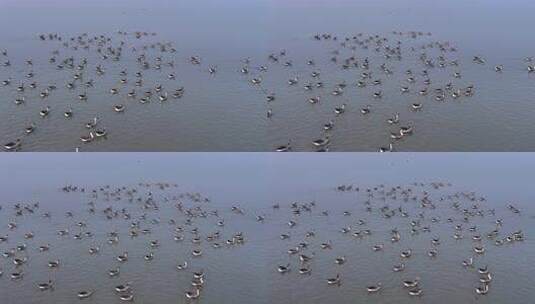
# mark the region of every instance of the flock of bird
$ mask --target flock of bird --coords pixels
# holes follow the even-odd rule
[[[183,291],[185,299],[194,300],[202,296],[210,271],[198,266],[198,261],[202,259],[210,265],[213,250],[231,250],[239,246],[245,249],[260,230],[272,233],[274,242],[282,242],[287,251],[279,253],[282,262],[270,269],[254,269],[303,279],[313,276],[323,277],[326,286],[341,286],[347,279],[339,273],[341,269],[357,260],[366,260],[366,256],[356,256],[350,251],[333,259],[326,254],[348,243],[364,246],[359,240],[368,239],[374,244],[369,249],[371,255],[387,251],[399,252],[398,260],[391,261],[391,274],[412,298],[425,296],[426,282],[419,277],[403,277],[404,271],[411,267],[412,261],[424,258],[436,260],[449,253],[441,249],[446,238],[455,239],[455,243],[472,242],[465,258],[447,269],[463,269],[474,278],[473,293],[482,296],[490,292],[494,277],[501,276],[491,265],[480,261],[488,250],[504,250],[516,243],[523,243],[525,233],[516,226],[514,220],[507,222],[499,212],[522,216],[521,210],[513,204],[508,204],[499,210],[486,207],[486,198],[474,192],[453,191],[449,183],[433,182],[390,187],[382,184],[371,187],[340,185],[335,188],[335,193],[355,195],[357,199],[351,209],[337,210],[332,203],[306,202],[276,203],[266,208],[245,207],[237,204],[223,208],[210,198],[198,192],[183,192],[178,190],[178,185],[167,183],[141,183],[131,186],[115,186],[107,185],[91,188],[68,185],[60,190],[68,195],[74,193],[86,201],[61,211],[50,211],[50,204],[42,202],[19,202],[0,206],[0,216],[3,220],[0,229],[0,248],[6,261],[0,264],[0,277],[5,272],[9,279],[0,283],[1,287],[24,280],[31,280],[36,266],[36,255],[49,255],[50,280],[32,283],[37,291],[50,292],[42,297],[53,297],[55,289],[65,288],[54,279],[69,267],[61,262],[74,246],[89,246],[79,240],[89,240],[93,244],[84,250],[87,254],[80,259],[90,259],[94,256],[105,255],[115,266],[97,270],[110,281],[108,290],[97,290],[93,281],[88,281],[86,289],[72,290],[72,297],[82,299],[91,298],[96,293],[114,293],[121,301],[132,301],[144,295],[138,293],[135,282],[120,282],[127,263],[136,263],[142,258],[122,249],[126,240],[145,250],[141,263],[149,263],[158,257],[159,247],[180,246],[189,250],[189,256],[180,256],[178,261],[168,261],[181,277],[191,277],[191,285]],[[330,225],[341,225],[340,218],[349,219],[355,224],[335,227],[338,232],[312,229],[300,230],[299,226],[314,227],[323,218],[334,218]],[[249,218],[259,226],[248,231],[229,231],[225,224],[239,222],[241,218]],[[357,287],[370,294],[379,294],[385,289],[394,287],[379,281]],[[69,242],[68,246],[55,246],[54,242],[43,243],[41,233],[52,228],[60,241]],[[429,244],[427,248],[402,248],[406,239],[426,239]],[[332,275],[315,272],[316,260],[332,265]],[[371,228],[370,222],[382,221],[387,228],[394,218],[400,221],[402,226],[381,229]],[[161,225],[169,225],[168,234],[160,239],[151,238],[151,234]],[[99,231],[103,226],[101,221],[123,224],[110,231]],[[28,218],[33,222],[41,221],[39,231],[27,230]],[[438,210],[446,216],[437,216],[434,210]],[[349,277],[346,284],[354,284]],[[152,280],[144,277],[135,280]],[[281,229],[288,231],[277,235]],[[53,218],[57,224],[50,224]]]
[[[110,110],[119,113],[125,112],[127,107],[126,100],[136,100],[144,105],[156,99],[162,103],[168,102],[172,99],[181,99],[186,91],[183,86],[176,85],[172,87],[164,88],[160,81],[150,87],[150,81],[143,77],[147,70],[167,71],[166,79],[176,81],[175,62],[171,55],[178,52],[171,42],[161,41],[142,43],[146,40],[158,35],[156,33],[140,32],[129,33],[120,31],[113,35],[101,35],[91,36],[86,33],[73,37],[66,37],[56,34],[40,34],[39,39],[44,42],[58,43],[58,47],[52,51],[48,61],[59,73],[68,73],[68,80],[63,84],[68,91],[76,93],[76,99],[80,102],[91,102],[91,91],[95,91],[98,86],[110,85],[108,91],[110,95],[122,95],[124,102],[110,104]],[[37,73],[34,68],[37,64],[29,57],[25,62],[23,70],[28,70],[20,81],[9,78],[2,81],[3,87],[14,87],[17,93],[14,103],[18,105],[23,105],[30,101],[30,95],[36,95],[35,98],[44,101],[42,109],[38,113],[43,120],[48,117],[56,107],[48,100],[53,99],[54,91],[58,91],[58,83],[47,83],[41,84],[34,80]],[[108,132],[98,114],[83,123],[83,127],[86,131],[79,138],[82,143],[90,143],[97,140],[107,138]],[[108,72],[107,68],[120,70],[116,73],[116,82],[112,84],[100,83],[99,78],[103,78]],[[9,151],[18,150],[22,147],[23,140],[19,138],[4,144],[4,149]],[[71,106],[61,110],[65,119],[71,119],[79,113],[75,109],[77,105],[73,102]],[[127,65],[116,67],[122,62],[130,62],[130,56],[122,54],[126,52],[133,52],[135,59],[136,71],[129,71]],[[16,68],[9,58],[8,50],[2,50],[4,58],[3,66],[11,71]],[[32,135],[38,127],[37,122],[30,122],[23,130],[25,135]],[[200,64],[200,58],[194,56],[190,58],[191,64]],[[215,73],[215,68],[208,68],[210,73]],[[30,93],[38,89],[36,94]],[[78,151],[80,146],[74,147]],[[132,38],[136,41],[130,42]],[[73,52],[79,56],[72,55]]]
[[[417,190],[428,185],[421,183],[415,183],[407,188],[399,186],[388,188],[382,184],[372,188],[362,188],[352,185],[339,185],[336,191],[345,192],[364,192],[367,199],[363,202],[364,208],[359,212],[387,219],[398,217],[405,218],[407,226],[402,229],[395,227],[381,237],[384,240],[371,245],[370,252],[381,252],[406,238],[412,238],[427,233],[433,233],[433,225],[446,221],[453,230],[451,237],[458,241],[466,237],[471,239],[473,243],[472,251],[465,260],[460,261],[457,266],[478,274],[478,282],[473,291],[478,295],[488,294],[494,273],[491,273],[491,267],[487,264],[476,266],[478,257],[483,256],[490,244],[498,247],[525,240],[523,230],[516,230],[503,234],[503,219],[496,217],[496,210],[484,207],[485,197],[479,196],[474,192],[456,192],[433,199],[429,190]],[[310,240],[316,236],[315,231],[308,231],[301,237],[307,241],[300,242],[289,248],[287,252],[291,259],[289,263],[278,265],[277,272],[285,274],[293,270],[300,275],[310,275],[312,271],[310,264],[316,254],[309,255],[305,252],[312,246]],[[440,255],[441,237],[436,235],[429,238],[430,247],[428,249],[410,248],[400,249],[398,262],[394,262],[391,269],[394,274],[404,272],[415,251],[423,251],[431,259],[437,259]],[[339,228],[339,233],[346,235],[349,240],[357,240],[368,239],[377,232],[368,228],[368,219],[360,214],[354,225]],[[400,279],[400,285],[407,289],[407,294],[411,296],[422,296],[424,292],[420,277]],[[314,212],[317,208],[315,202],[309,203],[292,203],[290,207],[293,214]],[[440,217],[425,215],[430,210],[447,207],[453,209],[457,216],[444,219]],[[479,217],[493,217],[494,228],[484,232],[474,223]],[[364,287],[369,294],[379,293],[383,288],[383,282],[375,282]],[[327,284],[338,286],[342,284],[343,279],[339,272],[325,280]],[[330,250],[335,246],[330,240],[321,242],[319,246],[320,250]],[[349,260],[345,254],[334,258],[334,264],[343,265]],[[439,182],[430,184],[434,190],[452,186],[451,184]],[[515,214],[520,214],[520,210],[512,204],[508,204],[506,209]],[[297,221],[293,219],[288,221],[288,226],[291,228],[297,225]],[[290,239],[290,233],[279,235],[282,240]],[[320,214],[327,217],[332,213],[328,210],[323,210]],[[353,216],[353,211],[343,211],[343,216]],[[403,204],[412,202],[412,208]],[[410,210],[417,205],[417,210]],[[489,245],[484,244],[488,239]],[[278,204],[274,208],[281,208]]]
[[[338,36],[328,33],[313,35],[312,40],[318,43],[324,55],[320,58],[304,58],[285,49],[267,54],[265,59],[261,61],[245,58],[236,66],[236,73],[243,75],[241,79],[258,88],[257,92],[263,96],[266,104],[266,115],[273,123],[278,112],[283,110],[289,101],[283,97],[287,91],[301,86],[303,99],[291,101],[310,103],[310,108],[319,103],[332,103],[332,116],[320,122],[321,128],[318,138],[310,140],[310,148],[328,152],[337,120],[346,113],[359,111],[362,116],[374,115],[376,104],[386,97],[384,91],[390,86],[399,87],[399,96],[392,97],[410,101],[407,105],[407,111],[424,111],[430,102],[463,101],[476,93],[476,85],[463,78],[463,58],[458,55],[456,47],[450,42],[432,39],[431,33],[395,31],[384,35],[358,33],[350,36]],[[32,135],[51,113],[60,112],[67,120],[77,116],[88,117],[88,113],[81,113],[77,110],[79,103],[92,102],[94,98],[103,99],[91,93],[104,89],[109,92],[110,105],[101,111],[112,111],[126,115],[130,102],[149,103],[155,99],[162,103],[182,98],[186,90],[179,80],[179,65],[183,61],[200,67],[201,71],[215,75],[218,71],[217,65],[207,65],[198,55],[177,58],[177,50],[174,43],[162,40],[154,41],[156,33],[120,31],[109,35],[91,35],[86,33],[71,37],[53,33],[39,35],[39,40],[53,48],[47,62],[60,73],[67,76],[65,83],[46,82],[41,84],[35,81],[42,63],[29,58],[22,62],[12,58],[8,49],[1,52],[0,75],[11,75],[1,81],[0,94],[4,96],[13,91],[15,95],[13,102],[22,107],[26,103],[42,100],[42,107],[35,120],[28,123],[19,137],[6,140],[2,147],[7,151],[22,150],[25,135]],[[397,142],[415,133],[416,127],[405,112],[392,111],[381,128],[389,128],[389,137],[378,151],[393,151]],[[82,123],[83,134],[79,137],[81,143],[86,144],[108,137],[109,133],[99,115],[94,113]],[[290,76],[286,79],[278,79],[276,87],[269,87],[264,80],[276,66],[282,66]],[[56,106],[53,101],[55,94],[75,95],[69,106]],[[290,151],[295,140],[290,133],[286,144],[272,146],[275,151]],[[356,92],[363,92],[370,95],[364,100],[350,100],[347,96]],[[484,57],[477,55],[470,61],[484,68],[487,63]],[[528,74],[535,72],[535,67],[531,57],[526,60]],[[498,63],[493,70],[500,74],[506,71],[506,67]],[[349,75],[340,80],[334,75],[338,69]],[[111,74],[111,80],[103,80],[105,74]],[[82,144],[72,148],[80,149]],[[59,89],[66,87],[67,92]]]

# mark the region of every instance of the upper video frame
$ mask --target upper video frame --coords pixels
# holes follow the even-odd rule
[[[119,1],[57,1],[45,5],[38,1],[6,1],[0,13],[0,26],[7,30],[0,32],[0,138],[3,151],[400,151],[535,151],[535,130],[532,123],[535,106],[531,98],[534,89],[535,63],[532,59],[535,43],[522,35],[522,29],[531,28],[525,3],[505,4],[493,1],[478,4],[455,1],[428,6],[417,5],[412,1],[314,1],[298,3],[280,1],[232,2],[162,1],[128,1],[128,8]],[[22,19],[29,20],[22,26],[13,27]],[[497,26],[497,16],[508,21]]]

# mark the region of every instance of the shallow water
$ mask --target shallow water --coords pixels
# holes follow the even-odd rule
[[[529,13],[535,5],[529,1],[441,1],[430,6],[427,1],[310,1],[198,1],[65,1],[8,1],[0,3],[0,28],[0,48],[8,49],[13,67],[0,67],[0,80],[14,78],[11,88],[0,87],[0,138],[3,143],[22,137],[22,151],[72,151],[78,146],[84,151],[270,151],[291,140],[293,151],[313,151],[312,141],[325,135],[321,127],[332,118],[336,126],[331,132],[329,150],[334,151],[374,151],[390,142],[389,133],[396,130],[384,121],[398,111],[403,123],[413,123],[415,134],[394,143],[396,151],[530,151],[535,149],[532,119],[535,109],[530,97],[533,93],[533,75],[528,75],[524,58],[535,55],[535,42],[525,37],[534,25]],[[177,81],[168,81],[165,76],[169,70],[148,72],[145,78],[147,86],[160,82],[170,90],[183,85],[186,89],[185,97],[163,104],[156,101],[143,105],[122,97],[133,86],[129,83],[122,91],[123,95],[112,96],[107,91],[116,85],[119,66],[133,73],[137,67],[125,59],[118,63],[104,63],[108,75],[98,79],[85,104],[76,99],[81,90],[68,91],[64,85],[71,72],[59,72],[46,61],[55,46],[38,41],[37,34],[55,32],[68,37],[82,33],[113,35],[116,30],[158,32],[158,39],[173,42],[179,51],[175,54]],[[310,38],[317,33],[332,33],[342,37],[359,33],[384,35],[393,39],[392,30],[431,32],[434,36],[417,41],[448,41],[459,49],[457,53],[447,54],[448,60],[459,58],[459,69],[451,68],[430,70],[431,87],[443,85],[450,80],[461,87],[473,84],[476,88],[474,97],[437,103],[432,94],[424,97],[417,95],[418,83],[408,95],[398,92],[404,78],[403,71],[414,64],[414,58],[404,58],[400,63],[389,62],[395,73],[390,77],[380,75],[376,68],[384,61],[371,51],[357,50],[358,58],[370,57],[374,73],[383,80],[381,101],[372,100],[371,94],[376,88],[357,89],[353,84],[361,71],[352,69],[345,71],[329,63],[330,51],[337,47],[332,41],[317,43]],[[264,93],[248,82],[253,75],[244,76],[239,73],[243,58],[251,57],[251,66],[268,64],[267,55],[285,49],[294,66],[288,69],[279,64],[270,64],[262,85],[265,90],[275,92],[276,100],[267,104]],[[27,103],[18,106],[13,103],[16,93],[14,89],[28,71],[23,62],[28,56],[35,60],[36,81],[44,85],[55,83],[58,87],[47,100],[41,101],[37,90],[27,93]],[[82,126],[97,114],[109,134],[107,139],[83,145],[78,138],[88,131]],[[312,68],[305,65],[307,58],[314,58],[325,88],[308,93],[302,89]],[[335,84],[344,80],[349,85],[342,96],[334,97],[330,93]],[[88,52],[67,52],[62,55],[88,56],[92,72],[96,63]],[[41,119],[37,112],[48,104],[53,110],[48,118]],[[117,103],[125,103],[128,109],[122,114],[113,113],[112,105]],[[347,112],[334,118],[334,107],[347,102]],[[32,121],[38,126],[33,134],[25,137],[23,130]],[[202,66],[192,66],[187,59],[198,54],[202,59]],[[474,55],[482,55],[488,63],[480,66],[471,62]],[[286,81],[296,75],[300,75],[300,84],[289,88]],[[373,104],[372,113],[365,117],[358,110],[368,104]],[[425,107],[416,113],[410,109],[411,102],[421,102]],[[319,104],[311,105],[305,100],[316,95],[323,97]],[[67,121],[62,114],[71,105],[75,116]],[[462,72],[462,79],[451,80],[451,75],[456,69]],[[207,71],[209,65],[217,66],[218,72],[211,76]],[[494,65],[504,64],[504,73],[495,73]],[[269,107],[274,111],[270,120],[265,114]],[[421,70],[419,66],[412,68],[416,74]]]
[[[95,154],[90,164],[79,154],[8,155],[0,159],[0,182],[7,186],[3,191],[0,235],[9,235],[8,242],[0,243],[1,252],[25,242],[28,246],[27,252],[17,252],[18,257],[27,256],[29,261],[21,268],[26,275],[19,281],[10,281],[9,274],[15,269],[10,259],[1,258],[0,299],[4,303],[76,303],[76,292],[85,289],[95,290],[95,295],[83,302],[100,303],[121,303],[113,290],[114,285],[132,281],[136,303],[152,303],[187,302],[183,293],[190,287],[191,271],[203,269],[207,276],[199,303],[302,303],[331,301],[342,302],[399,303],[425,302],[450,303],[452,299],[465,303],[528,302],[531,295],[535,244],[532,237],[535,215],[531,185],[535,160],[529,154],[396,154],[388,155],[366,154],[284,155],[260,154],[122,154]],[[474,255],[471,235],[478,233],[484,235],[496,227],[494,220],[503,219],[500,237],[521,229],[526,235],[525,241],[497,246],[485,236],[482,243],[488,251],[483,255]],[[194,226],[202,237],[219,230],[222,242],[237,232],[243,232],[246,243],[214,249],[206,239],[199,246],[190,243]],[[461,261],[473,255],[476,267],[487,265],[494,277],[487,296],[476,296],[474,289],[478,284],[478,271],[462,268]],[[425,190],[437,209],[422,208],[411,199],[404,203],[402,196],[382,198],[380,184],[384,184],[386,190],[399,185],[421,198]],[[98,187],[111,184],[110,192],[121,186],[139,189],[133,197],[147,198],[150,191],[160,210],[142,209],[142,202],[129,202],[127,193],[107,197]],[[462,215],[450,207],[453,201],[460,201],[462,208],[478,204],[485,215],[469,217],[469,223],[463,223],[463,240],[453,240],[454,225],[461,223]],[[297,273],[298,259],[285,252],[304,240],[310,246],[301,252],[314,257],[310,263],[312,274],[306,277]],[[179,199],[185,209],[198,206],[207,212],[218,210],[219,216],[191,217],[192,225],[185,224],[187,217],[174,207]],[[410,297],[400,283],[403,278],[421,277],[422,297]],[[395,208],[400,206],[410,214],[408,218],[396,216],[386,220],[377,209],[385,205]],[[114,257],[128,250],[130,260],[122,265],[119,278],[108,278],[107,270],[118,265]],[[125,207],[132,218],[107,220],[102,211],[107,205],[118,211]],[[26,204],[41,203],[34,213],[15,216],[12,207],[17,201]],[[411,247],[414,255],[406,260],[405,272],[393,273],[392,266],[400,261],[399,252]],[[411,236],[409,222],[418,219],[418,212],[423,212],[422,227],[429,226],[431,230]],[[130,223],[139,220],[140,229],[151,228],[151,234],[130,238],[128,232]],[[302,211],[302,215],[292,215],[290,203],[308,204],[313,201],[317,203],[311,212]],[[370,229],[372,234],[361,239],[339,232],[345,226],[352,226],[352,231]],[[156,239],[161,242],[152,262],[143,261],[142,256],[150,251],[148,242]],[[451,201],[446,196],[460,191],[484,197],[486,201],[472,201],[462,196]],[[185,229],[183,242],[173,241],[174,225],[167,224],[170,218]],[[64,193],[59,189],[68,183],[86,187],[86,192]],[[180,193],[201,192],[211,202],[195,202]],[[55,290],[40,292],[35,283],[49,280],[56,282]],[[384,288],[377,294],[368,295],[364,287],[381,281]],[[341,286],[328,286],[325,280],[338,272],[342,278]],[[360,191],[336,192],[335,185],[360,185]],[[114,245],[106,244],[110,230],[119,232],[120,243]],[[79,231],[91,231],[95,236],[76,240],[71,236]],[[168,188],[142,186],[137,183],[155,183],[160,181],[171,183]],[[390,243],[390,231],[399,228],[401,239],[398,243]],[[290,263],[292,270],[286,274],[278,274],[276,265]],[[62,261],[58,270],[47,269],[46,262],[55,259]],[[192,258],[190,251],[197,246],[205,250],[202,257]],[[178,271],[174,266],[186,260],[190,262],[188,270]],[[439,255],[432,260],[425,252],[435,246]],[[88,247],[101,246],[100,254],[89,256]],[[371,245],[385,243],[383,252],[372,252]],[[343,255],[348,259],[344,265],[336,265],[333,259]],[[37,246],[50,243],[50,252],[37,252]],[[96,214],[88,213],[88,201],[95,201]],[[522,211],[516,215],[506,208],[509,202]],[[55,233],[60,229],[69,229],[71,234],[62,238]],[[332,250],[322,250],[319,244],[331,240]],[[34,239],[24,240],[23,235],[32,230],[35,234]],[[230,210],[235,205],[245,211],[242,216]],[[441,245],[431,246],[430,239],[440,237]],[[90,198],[90,189],[97,188],[98,198]],[[7,222],[17,222],[17,229],[8,230]],[[369,198],[373,210],[366,213],[365,203]],[[290,233],[290,240],[280,240],[280,233]],[[298,223],[293,229],[286,224],[291,218]],[[432,182],[443,182],[445,187],[433,188]],[[88,227],[78,228],[74,223],[85,221]],[[316,237],[304,237],[307,231],[315,231]],[[266,217],[263,223],[255,221],[258,214]],[[478,227],[477,233],[467,231],[472,224]],[[224,219],[225,227],[215,226],[219,219]],[[366,193],[368,186],[375,195],[370,199]],[[280,210],[272,210],[273,203],[280,203]],[[66,211],[74,212],[72,219],[64,216]],[[362,227],[356,224],[360,218],[367,222]],[[50,212],[50,219],[40,217],[45,212]],[[328,217],[321,214],[322,210],[329,210]],[[430,220],[434,217],[441,219],[436,224]],[[495,217],[487,212],[495,208]],[[455,223],[446,222],[451,216]]]

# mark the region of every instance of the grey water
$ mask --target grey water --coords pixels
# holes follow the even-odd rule
[[[0,258],[0,302],[5,303],[121,303],[113,287],[131,281],[135,303],[308,303],[313,302],[420,303],[450,303],[454,301],[469,303],[529,302],[532,295],[535,213],[531,183],[535,161],[534,155],[513,153],[487,154],[373,154],[369,153],[312,155],[308,154],[234,153],[180,153],[93,154],[89,161],[83,154],[58,153],[8,154],[0,159],[0,182],[3,186],[0,215],[0,236],[8,235],[8,241],[0,243],[0,252],[25,243],[28,249],[16,253],[17,258],[28,257],[26,264],[16,268],[10,258]],[[204,270],[206,281],[199,299],[193,301],[185,299],[184,292],[189,289],[192,271]],[[289,255],[286,250],[296,247],[301,241],[309,244],[300,252],[312,257],[310,275],[299,275],[297,255]],[[245,243],[237,245],[224,245],[217,249],[203,237],[220,230],[222,243],[237,232],[243,232]],[[498,228],[500,238],[518,230],[523,230],[526,239],[497,246],[485,233]],[[494,276],[487,295],[476,295],[475,288],[479,286],[477,268],[486,266]],[[404,202],[401,195],[384,197],[381,193],[399,185],[403,189],[411,189],[418,200]],[[420,278],[421,296],[409,296],[400,280]],[[394,209],[400,207],[409,213],[409,217],[382,218],[379,208],[387,205]],[[462,222],[463,215],[451,207],[455,200],[470,211],[475,204],[482,213]],[[409,248],[413,251],[403,272],[392,272],[392,266],[400,262],[400,252]],[[409,235],[409,222],[418,219],[432,231]],[[106,219],[104,209],[109,207],[120,212],[124,208],[131,218]],[[128,236],[132,222],[139,222],[139,229],[150,229],[151,233],[132,238]],[[187,216],[175,207],[179,200],[192,213],[203,209],[209,216]],[[316,203],[312,210],[296,215],[290,205],[295,201],[298,205]],[[51,279],[55,290],[40,291],[36,284]],[[436,205],[436,209],[423,208],[418,204],[425,195]],[[338,274],[343,278],[340,286],[329,286],[325,280]],[[119,234],[119,242],[113,246],[107,243],[107,234],[113,231]],[[360,229],[370,229],[371,235],[361,238],[353,238],[350,234]],[[382,282],[382,291],[369,295],[366,286]],[[452,235],[456,224],[462,225],[463,240],[455,240]],[[95,291],[90,298],[78,301],[76,293],[82,290]],[[17,202],[33,210],[16,216],[14,207]],[[390,229],[400,230],[401,241],[390,243]],[[175,227],[184,227],[183,242],[174,241]],[[193,228],[198,228],[202,242],[198,245],[191,243]],[[114,258],[125,251],[129,252],[129,261],[120,265]],[[356,185],[360,191],[336,191],[337,185]],[[291,271],[285,274],[277,273],[277,265],[291,264]],[[119,266],[121,270],[119,277],[109,278],[107,270]],[[475,268],[464,268],[460,262],[473,256]],[[20,280],[11,280],[9,274],[21,269],[25,276]],[[61,264],[58,269],[48,269],[46,262],[58,259]],[[77,185],[79,190],[66,193],[59,189],[67,185]],[[73,234],[91,231],[92,235],[76,241]],[[186,193],[199,193],[210,201],[192,199]],[[472,250],[478,243],[487,249],[481,256]],[[192,248],[203,248],[202,257],[191,257]],[[159,208],[154,209],[143,202],[149,195]],[[425,252],[432,248],[438,249],[438,256],[430,259]],[[89,246],[100,246],[100,252],[94,256],[88,253]],[[373,252],[371,245],[384,243],[383,251]],[[145,261],[142,257],[150,251],[155,253],[153,261]],[[319,245],[330,240],[333,249],[322,250]],[[160,240],[159,248],[149,248],[149,240]],[[188,269],[180,271],[175,266],[188,260]],[[345,264],[335,265],[334,258],[346,256]],[[37,246],[50,244],[50,251],[38,252]],[[69,229],[70,236],[57,236],[59,229]],[[143,201],[131,200],[127,191],[137,189],[132,198],[141,197]],[[88,202],[95,202],[96,213],[90,213]],[[483,235],[482,242],[472,241],[472,235]],[[345,235],[339,231],[350,225],[352,232]],[[506,207],[513,205],[521,211],[517,215]],[[365,211],[366,201],[371,201],[372,212]],[[431,238],[440,238],[440,245],[431,245]],[[281,240],[279,234],[290,233],[290,239]],[[33,239],[24,239],[24,234],[34,232]],[[286,223],[292,219],[298,224],[292,228]],[[10,230],[7,223],[17,223],[17,228]],[[455,192],[468,194],[451,199]],[[231,206],[239,208],[243,214],[232,211]],[[264,216],[264,222],[258,222],[255,216]],[[316,233],[312,238],[304,235],[309,231]],[[471,225],[477,226],[475,233],[468,230]],[[215,225],[218,220],[224,220],[224,226]],[[87,226],[79,228],[77,222],[85,222]],[[361,227],[356,223],[361,219],[366,222]],[[272,209],[273,204],[280,204],[280,209]],[[39,208],[30,207],[38,201]],[[503,226],[495,225],[500,218]],[[64,216],[69,210],[73,217]],[[51,218],[42,217],[47,211]]]
[[[0,141],[4,144],[21,138],[21,151],[74,151],[77,147],[82,151],[270,151],[291,141],[292,151],[314,151],[313,140],[324,137],[323,125],[332,119],[336,125],[329,133],[329,151],[375,151],[391,142],[390,135],[398,127],[387,125],[386,119],[399,112],[401,123],[414,126],[414,134],[393,142],[395,151],[535,151],[533,120],[535,105],[532,100],[535,73],[528,73],[525,59],[535,55],[535,43],[529,36],[534,24],[531,14],[535,4],[526,0],[502,1],[495,0],[445,1],[399,0],[361,1],[334,0],[292,1],[267,0],[255,1],[193,1],[143,0],[83,1],[78,0],[28,1],[5,0],[0,2],[0,49],[8,50],[11,67],[0,67],[0,80],[13,79],[10,86],[0,86]],[[458,60],[460,66],[430,69],[431,89],[452,82],[457,87],[475,86],[474,96],[437,102],[432,94],[419,96],[422,66],[416,63],[420,49],[398,61],[388,61],[370,50],[357,49],[354,54],[361,60],[369,56],[375,78],[382,78],[383,99],[370,98],[376,87],[356,88],[354,84],[363,70],[357,69],[344,70],[328,61],[334,49],[340,49],[340,60],[350,56],[351,52],[338,46],[339,41],[313,41],[312,36],[319,33],[330,33],[341,38],[360,34],[387,37],[392,45],[399,38],[407,48],[437,41],[448,42],[459,51],[446,54],[447,60]],[[152,41],[172,42],[178,53],[164,56],[175,61],[175,67],[146,72],[144,88],[161,83],[169,92],[182,85],[186,89],[183,98],[163,103],[154,100],[146,105],[123,97],[132,86],[133,74],[138,68],[131,53],[119,62],[101,61],[91,52],[64,49],[53,43],[39,41],[38,34],[57,33],[64,37],[75,37],[81,34],[114,36],[117,31],[145,31],[158,34]],[[61,51],[59,58],[87,58],[96,87],[88,89],[88,102],[80,102],[76,97],[83,89],[68,90],[65,85],[72,75],[71,71],[59,71],[47,61],[55,48]],[[79,137],[88,133],[83,124],[99,116],[99,126],[108,132],[107,138],[83,144]],[[312,70],[319,70],[326,87],[305,92],[303,86]],[[14,88],[22,82],[28,85],[32,80],[40,84],[38,89],[25,91],[25,104],[17,105],[12,101],[20,95]],[[399,91],[409,67],[417,76],[417,84],[405,95]],[[129,83],[121,87],[121,94],[111,95],[108,90],[118,85],[118,72],[127,68]],[[260,74],[254,69],[261,65],[268,65],[261,88],[250,84],[251,78]],[[396,37],[391,31],[433,33],[415,40]],[[46,84],[58,86],[47,99],[40,100],[38,94]],[[269,63],[267,56],[285,49],[287,55],[277,64]],[[342,96],[333,96],[329,93],[341,81],[348,85]],[[384,62],[393,69],[393,76],[381,75],[377,67]],[[251,59],[250,75],[239,74],[245,57]],[[96,64],[102,64],[107,72],[102,78],[93,75]],[[334,107],[347,103],[346,113],[338,116],[333,114]],[[119,103],[127,105],[124,113],[114,113],[112,106]],[[203,63],[198,66],[189,64],[190,56],[199,56]],[[49,117],[41,118],[38,112],[46,106],[51,108]],[[482,56],[487,62],[483,65],[472,63],[473,56]],[[287,80],[299,75],[299,85],[289,87]],[[371,114],[360,115],[360,108],[372,104]],[[411,111],[410,103],[423,103],[422,111]],[[24,127],[35,123],[35,131],[29,135],[24,134]],[[306,100],[313,96],[321,96],[321,102],[313,105]],[[62,113],[71,107],[74,117],[65,120]],[[266,92],[275,93],[276,100],[266,103]],[[27,58],[33,58],[34,66],[29,69],[24,62]],[[436,48],[424,50],[434,57],[439,55]],[[176,81],[165,78],[170,71],[176,73]],[[29,81],[25,76],[32,69],[36,77]],[[504,65],[503,73],[493,71],[496,65]],[[315,67],[306,66],[307,59],[315,59]],[[292,68],[281,65],[284,60],[292,60]],[[463,76],[454,80],[451,75],[458,70]],[[215,74],[208,73],[209,66],[218,67]],[[151,60],[159,54],[148,50]],[[267,118],[268,108],[274,116]]]

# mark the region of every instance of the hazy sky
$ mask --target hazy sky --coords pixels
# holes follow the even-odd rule
[[[4,153],[0,159],[0,183],[3,189],[16,190],[50,187],[56,188],[66,183],[97,185],[106,183],[121,184],[136,183],[142,181],[166,181],[198,187],[203,185],[217,191],[238,191],[245,188],[266,191],[270,189],[299,189],[304,191],[317,187],[331,187],[339,183],[354,183],[368,185],[379,183],[407,183],[415,181],[431,181],[442,180],[477,188],[499,187],[505,191],[515,192],[522,191],[534,198],[530,193],[535,174],[535,154],[523,153],[398,153],[386,154],[364,153],[154,153]]]
[[[525,40],[534,24],[531,14],[535,8],[535,0],[449,0],[445,1],[411,0],[256,0],[93,0],[0,0],[0,27],[11,30],[0,32],[0,39],[21,32],[25,35],[51,31],[66,32],[73,28],[96,32],[123,29],[136,29],[173,32],[188,29],[187,33],[210,40],[223,35],[226,39],[238,30],[242,35],[242,40],[227,41],[229,45],[252,41],[260,35],[254,31],[268,30],[276,35],[282,32],[291,31],[297,34],[306,34],[325,31],[343,32],[363,29],[370,32],[390,31],[394,29],[431,31],[445,39],[472,40],[499,39],[504,43],[494,44],[493,48],[505,47],[514,42],[516,49]]]

